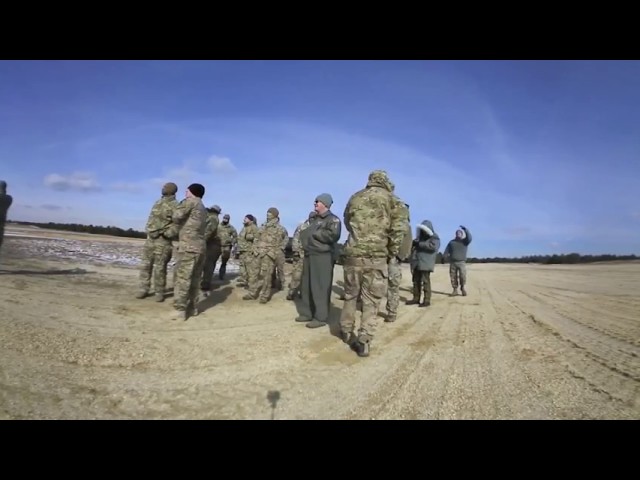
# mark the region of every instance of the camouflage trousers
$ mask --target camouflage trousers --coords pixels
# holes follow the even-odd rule
[[[272,275],[272,281],[273,287],[277,289],[281,289],[284,287],[286,279],[285,276],[285,255],[283,250],[279,250],[276,256],[275,261],[275,271]]]
[[[270,296],[272,284],[272,277],[276,264],[275,259],[265,254],[263,254],[254,258],[253,271],[253,278],[249,286],[249,292],[254,298],[258,298],[261,300],[268,300]]]
[[[374,338],[378,324],[378,311],[381,300],[387,292],[388,276],[388,267],[386,259],[351,257],[346,257],[343,265],[345,285],[345,300],[340,320],[342,332],[354,332],[358,297],[360,296],[362,304],[362,313],[358,337],[359,342],[369,342]]]
[[[388,284],[386,308],[388,314],[393,316],[397,315],[399,300],[399,290],[402,277],[402,272],[401,265],[396,258],[389,260],[388,267]]]
[[[139,277],[139,285],[140,291],[149,292],[151,285],[151,280],[153,276],[153,283],[155,294],[164,294],[166,286],[166,278],[168,265],[172,257],[173,251],[172,242],[163,238],[153,239],[147,238],[143,247]]]
[[[296,254],[293,258],[291,277],[291,279],[288,287],[291,292],[299,291],[300,287],[302,278],[303,266],[303,258]]]
[[[206,247],[206,252],[202,269],[202,276],[200,284],[200,289],[204,291],[210,291],[216,263],[221,254],[222,250],[221,245],[217,243],[208,243]]]
[[[466,283],[466,263],[463,261],[456,262],[451,262],[449,267],[449,271],[452,288],[457,289],[459,285],[460,287],[464,287]]]
[[[219,278],[222,279],[226,273],[226,266],[231,256],[232,245],[226,245],[221,247],[221,263],[219,269]]]
[[[179,252],[176,266],[176,270],[174,290],[174,306],[176,310],[184,311],[195,306],[197,302],[199,290],[199,282],[202,276],[202,271],[205,258],[205,254],[201,253]]]
[[[431,272],[427,271],[421,271],[416,268],[412,273],[413,289],[414,298],[418,299],[420,298],[421,290],[424,294],[423,302],[430,302],[432,293],[431,286],[431,281],[430,276]]]
[[[239,252],[239,270],[238,283],[240,283],[248,285],[249,281],[249,268],[248,263],[253,260],[253,256],[250,252],[246,251],[247,252]]]

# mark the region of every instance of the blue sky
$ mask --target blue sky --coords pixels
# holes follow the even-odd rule
[[[290,234],[311,209],[315,196],[324,192],[333,194],[333,212],[341,217],[349,196],[364,186],[370,170],[383,169],[388,172],[400,197],[411,206],[412,225],[431,219],[445,246],[461,223],[474,233],[470,256],[515,256],[561,252],[640,254],[640,203],[636,190],[640,172],[640,61],[603,61],[0,61],[0,178],[7,181],[15,202],[8,215],[13,220],[91,223],[143,230],[151,204],[158,198],[163,181],[177,182],[181,199],[190,182],[205,184],[205,205],[219,204],[239,230],[243,215],[253,213],[262,223],[270,206],[277,207]]]

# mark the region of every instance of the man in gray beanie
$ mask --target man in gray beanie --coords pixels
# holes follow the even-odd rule
[[[334,201],[329,193],[324,193],[317,196],[314,203],[314,209],[317,214],[314,221],[307,228],[300,232],[300,243],[304,252],[302,278],[300,285],[302,300],[299,311],[300,315],[295,320],[299,322],[307,322],[307,328],[317,328],[327,325],[329,318],[336,246],[341,236],[341,220],[329,210]]]
[[[7,185],[6,181],[0,181],[0,249],[3,242],[4,233],[4,229],[7,217],[8,210],[12,204],[12,196],[6,193]]]

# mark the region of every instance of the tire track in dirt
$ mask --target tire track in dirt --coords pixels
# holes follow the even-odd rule
[[[569,295],[561,293],[553,289],[551,294],[538,290],[537,294],[549,300],[550,304],[562,311],[568,316],[585,318],[584,324],[614,338],[628,343],[637,344],[640,339],[640,306],[634,312],[634,317],[620,311],[625,305],[621,299],[616,303],[605,302],[601,297],[594,298],[585,294],[577,294]],[[601,305],[606,304],[603,308],[598,308],[594,305]],[[586,318],[582,313],[587,313]]]
[[[627,418],[629,411],[619,411],[621,404],[638,414],[638,386],[636,381],[611,369],[608,364],[604,365],[587,354],[588,350],[579,346],[569,338],[564,337],[550,318],[555,314],[537,303],[531,303],[531,299],[514,291],[502,291],[502,303],[497,304],[497,310],[521,312],[523,321],[515,325],[509,318],[509,313],[500,317],[511,324],[512,337],[523,351],[531,351],[533,356],[551,359],[559,363],[572,377],[585,383],[591,391],[601,394],[614,401],[613,413],[611,404],[605,404],[593,410],[594,417],[598,418],[598,411],[606,412],[600,417],[613,418]],[[550,375],[549,380],[555,378]],[[572,395],[581,395],[577,392]]]
[[[545,302],[545,298],[554,298],[540,294],[533,294],[528,292],[518,291],[516,298],[517,303],[524,306],[528,304],[522,296],[533,302],[536,308],[544,311],[544,318],[551,329],[555,332],[564,340],[583,352],[592,359],[611,371],[640,383],[640,348],[634,347],[632,343],[627,339],[620,340],[576,319],[571,311],[567,314],[563,314],[564,308],[554,303]]]

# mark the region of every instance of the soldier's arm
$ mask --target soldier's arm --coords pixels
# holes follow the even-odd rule
[[[313,232],[312,237],[322,243],[329,244],[333,244],[339,240],[341,233],[341,223],[340,219],[336,216],[332,216],[330,220],[324,224],[321,228]]]
[[[302,224],[295,229],[294,234],[292,238],[292,249],[293,253],[297,253],[301,250],[300,239],[299,241],[300,232]]]
[[[178,205],[173,212],[172,217],[172,221],[179,224],[183,223],[187,218],[190,213],[192,208],[193,208],[193,204],[185,199],[185,200],[181,201]]]
[[[205,239],[208,241],[212,239],[216,234],[218,229],[219,220],[214,217],[208,216],[207,217],[205,231]]]
[[[257,227],[253,225],[253,228],[248,228],[245,234],[245,238],[248,242],[252,242],[255,240],[257,233]]]
[[[350,221],[351,201],[351,197],[347,203],[347,204],[343,213],[344,225],[346,229],[350,232],[351,230]]]
[[[463,241],[464,244],[468,246],[471,242],[472,240],[472,236],[470,232],[466,227],[462,226],[461,227],[462,229],[465,233],[465,238]]]
[[[447,245],[443,253],[443,260],[448,260],[449,257],[451,252],[451,240]]]
[[[419,248],[423,251],[425,251],[429,253],[437,252],[439,249],[440,245],[440,241],[438,237],[432,237],[424,241],[419,242]]]
[[[284,251],[286,248],[288,244],[289,238],[286,228],[282,227],[282,235],[283,233],[281,249]]]
[[[389,207],[390,219],[389,241],[388,246],[389,254],[389,258],[393,258],[397,256],[401,247],[405,228],[406,219],[406,215],[402,209],[396,203],[393,199]]]

